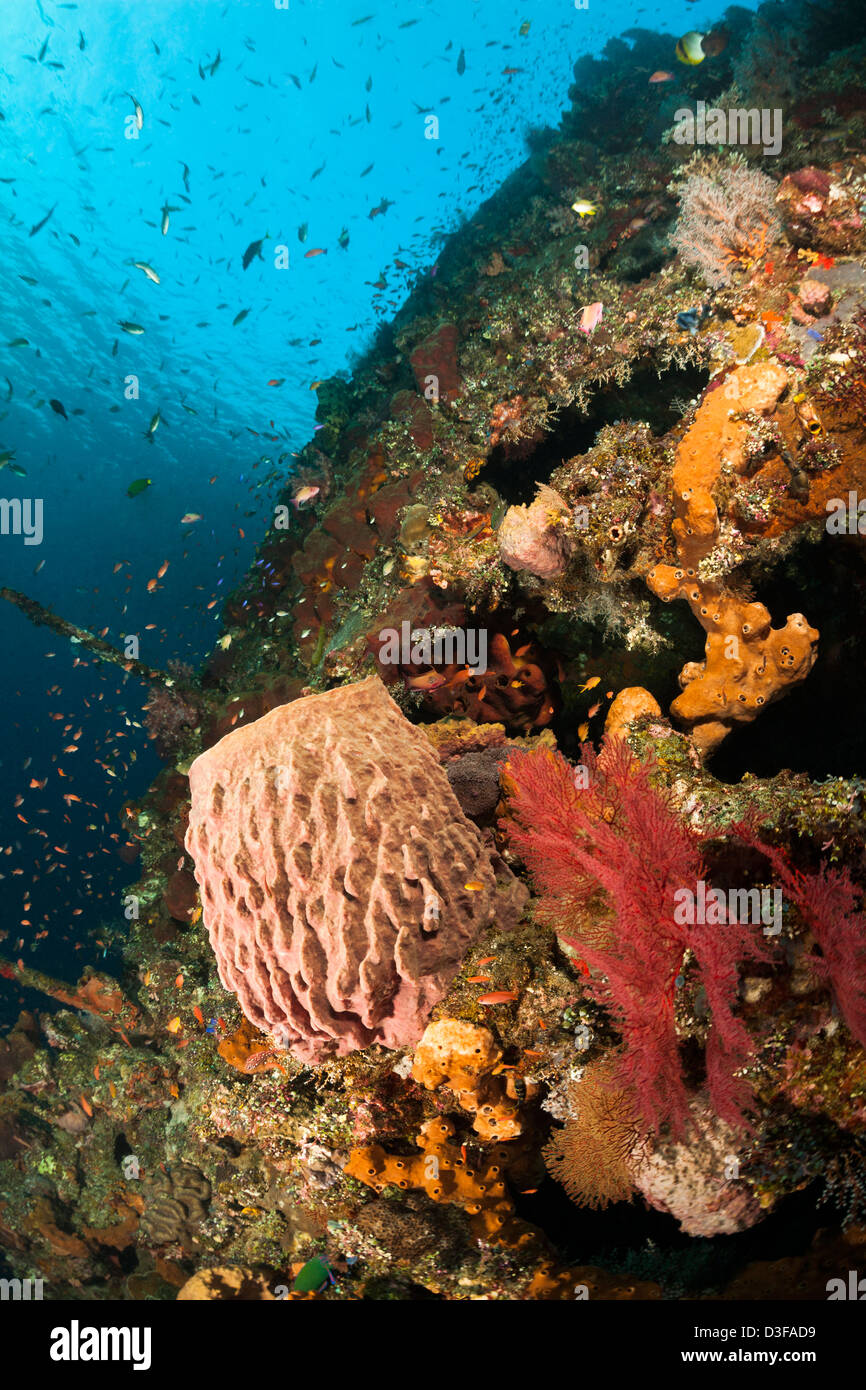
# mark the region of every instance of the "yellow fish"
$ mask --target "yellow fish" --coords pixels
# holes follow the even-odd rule
[[[702,45],[704,34],[697,31],[690,31],[680,38],[676,46],[676,56],[683,63],[689,65],[697,65],[703,61],[706,55]]]
[[[582,219],[588,216],[594,216],[597,211],[597,205],[587,199],[579,198],[571,205],[572,210],[578,214]]]

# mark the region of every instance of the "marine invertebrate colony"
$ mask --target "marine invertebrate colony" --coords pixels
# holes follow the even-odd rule
[[[724,164],[717,156],[695,161],[680,185],[681,213],[672,240],[686,264],[696,266],[710,288],[716,289],[728,282],[734,269],[750,265],[768,252],[779,232],[779,220],[772,207],[777,185],[765,174],[751,168],[739,159]]]
[[[44,1278],[52,1299],[392,1301],[641,1298],[753,1297],[825,1295],[866,1256],[866,759],[858,676],[865,658],[866,512],[866,96],[853,0],[731,10],[726,27],[676,36],[639,28],[578,60],[565,113],[553,80],[575,34],[548,5],[495,39],[474,5],[450,35],[428,5],[363,14],[336,0],[326,41],[308,6],[246,6],[243,50],[225,6],[182,30],[196,46],[180,56],[163,23],[134,31],[123,95],[109,63],[118,32],[69,5],[28,6],[1,79],[0,143],[9,166],[10,317],[0,469],[45,491],[45,565],[28,563],[26,499],[0,500],[9,579],[62,606],[67,590],[90,631],[17,588],[0,587],[0,610],[64,643],[8,692],[0,844],[0,1014],[13,1028],[0,1038],[0,1274]],[[88,447],[126,527],[105,527],[80,573],[75,529],[58,579],[56,538],[83,494],[40,444]],[[70,80],[83,95],[82,150],[58,172],[81,194],[42,211],[26,187],[47,151],[32,143]],[[290,151],[260,140],[261,169],[238,168],[237,112],[244,122],[317,121]],[[100,262],[109,247],[108,304],[80,313],[64,275]],[[383,192],[388,160],[360,159],[359,141],[399,148],[414,143],[419,176]],[[743,156],[682,149],[674,109],[698,101],[691,137],[738,136]],[[183,149],[172,180],[170,113],[207,120],[208,150]],[[150,426],[127,475],[112,477],[118,432],[138,413]],[[92,137],[89,115],[131,102],[129,142]],[[740,1266],[781,1239],[796,1257],[745,1275]],[[107,197],[96,176],[127,154],[131,177]],[[287,83],[268,76],[285,36],[297,51]],[[285,227],[284,172],[310,221]],[[437,85],[414,91],[416,41]],[[762,160],[777,123],[784,106],[784,149]],[[193,97],[177,68],[200,59]],[[71,307],[73,330],[57,334],[57,305]],[[591,1240],[605,1269],[579,1265]],[[139,723],[138,682],[154,691]]]
[[[637,758],[624,739],[607,740],[600,755],[585,745],[578,773],[562,756],[545,750],[512,754],[507,765],[509,820],[505,823],[509,839],[525,861],[543,895],[538,913],[603,979],[590,980],[589,989],[612,1010],[626,1047],[617,1080],[648,1128],[656,1129],[668,1121],[677,1132],[688,1122],[689,1097],[678,1047],[674,1000],[687,950],[692,953],[700,970],[712,1023],[707,1034],[705,1062],[710,1097],[718,1114],[736,1125],[742,1122],[747,1090],[733,1075],[753,1050],[749,1032],[735,1013],[739,961],[767,956],[759,935],[745,924],[730,920],[723,933],[706,924],[685,925],[677,920],[675,893],[705,877],[700,840],[651,783],[652,765]]]
[[[248,1019],[302,1059],[313,1062],[379,1042],[394,1048],[417,1040],[431,1006],[442,996],[474,937],[497,912],[507,915],[521,895],[508,870],[493,862],[478,830],[464,816],[428,741],[405,720],[376,677],[291,703],[232,733],[196,760],[190,771],[192,802],[186,845],[195,862],[204,916],[224,986],[236,993]]]
[[[723,385],[707,394],[678,449],[671,479],[675,516],[672,526],[678,564],[658,563],[647,574],[648,587],[665,602],[684,597],[707,634],[705,661],[686,664],[679,677],[683,693],[673,702],[672,713],[689,728],[698,747],[706,754],[718,746],[735,723],[753,721],[763,708],[806,679],[816,660],[818,634],[799,612],[789,616],[784,628],[772,629],[769,611],[761,604],[744,601],[725,589],[725,582],[705,577],[702,569],[720,539],[720,518],[713,491],[721,475],[736,477],[746,471],[748,427],[743,418],[746,412],[769,415],[788,383],[785,369],[776,363],[735,369]]]

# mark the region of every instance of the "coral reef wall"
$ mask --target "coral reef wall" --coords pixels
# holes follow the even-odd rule
[[[120,981],[91,968],[76,985],[0,960],[4,983],[38,992],[0,1047],[0,1233],[11,1269],[43,1271],[59,1298],[320,1299],[772,1298],[794,1277],[803,1297],[826,1297],[827,1269],[866,1250],[865,761],[861,712],[866,514],[866,103],[861,48],[841,6],[731,11],[709,36],[636,32],[596,59],[581,58],[559,129],[532,132],[528,161],[451,240],[351,373],[316,381],[318,430],[298,458],[247,576],[224,603],[222,638],[197,673],[177,672],[147,706],[166,764],[146,796],[125,806],[122,830],[139,870],[123,925],[106,923],[105,940],[124,953]],[[682,122],[701,103],[718,113],[784,108],[784,141],[771,157],[759,126],[730,149]]]

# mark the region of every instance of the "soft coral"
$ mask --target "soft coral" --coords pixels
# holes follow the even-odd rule
[[[752,824],[745,822],[732,827],[732,832],[767,858],[780,879],[785,893],[796,905],[805,923],[811,931],[822,953],[811,962],[816,972],[825,979],[832,990],[840,1012],[852,1035],[866,1049],[866,912],[856,907],[861,895],[847,868],[836,869],[822,862],[818,872],[807,872],[793,867],[780,849],[761,840]]]
[[[723,930],[708,924],[689,926],[675,922],[676,891],[705,879],[700,837],[652,784],[653,761],[642,762],[623,740],[607,740],[598,756],[589,745],[582,746],[583,777],[560,754],[544,749],[511,755],[506,770],[510,817],[503,823],[511,841],[531,871],[543,896],[537,915],[560,934],[604,980],[593,979],[589,986],[615,1015],[625,1047],[620,1076],[649,1128],[658,1129],[666,1120],[681,1133],[687,1124],[690,1095],[684,1079],[676,1029],[674,1003],[676,984],[687,949],[694,953],[712,1018],[706,1046],[706,1072],[711,1101],[722,1118],[739,1125],[749,1089],[734,1077],[753,1049],[749,1032],[733,1012],[738,986],[738,962],[746,956],[766,958],[767,947],[752,927],[728,921]]]

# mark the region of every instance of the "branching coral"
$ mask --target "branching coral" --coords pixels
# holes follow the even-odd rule
[[[810,959],[810,965],[831,987],[840,1011],[851,1033],[862,1046],[866,1048],[866,913],[856,905],[862,901],[862,893],[854,883],[847,867],[838,870],[823,863],[817,874],[793,868],[779,849],[761,840],[750,825],[741,824],[732,828],[740,838],[766,856],[780,879],[785,893],[795,903],[820,948],[821,956]]]
[[[640,1133],[630,1096],[618,1085],[615,1062],[609,1058],[588,1065],[581,1079],[569,1088],[569,1108],[564,1127],[553,1135],[544,1148],[544,1158],[550,1174],[561,1183],[575,1203],[601,1210],[612,1203],[630,1199],[633,1193],[632,1173],[636,1153],[641,1147]]]
[[[713,156],[693,162],[680,188],[681,212],[672,240],[686,264],[695,266],[711,288],[716,289],[729,282],[734,267],[746,267],[763,257],[780,233],[779,219],[772,209],[777,186],[773,180],[737,159],[729,163]]]
[[[543,750],[513,754],[505,768],[510,817],[502,824],[532,873],[542,896],[537,917],[560,933],[592,970],[606,978],[588,980],[588,988],[614,1013],[626,1047],[618,1078],[647,1127],[657,1130],[665,1120],[681,1131],[688,1121],[689,1097],[678,1047],[674,999],[686,951],[691,951],[700,973],[712,1022],[706,1038],[706,1070],[711,1100],[718,1114],[733,1124],[741,1124],[748,1090],[734,1075],[753,1049],[749,1033],[733,1012],[738,986],[737,963],[746,956],[765,958],[767,949],[753,929],[731,920],[723,932],[704,922],[689,926],[677,920],[675,893],[705,878],[699,838],[652,785],[653,762],[641,762],[623,739],[606,740],[601,755],[583,745],[581,775],[560,755]]]

